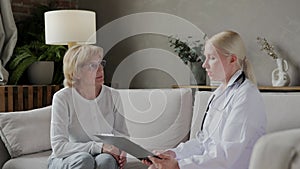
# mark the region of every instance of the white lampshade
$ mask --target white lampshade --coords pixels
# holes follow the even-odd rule
[[[45,36],[46,44],[59,45],[66,45],[75,44],[96,44],[96,19],[95,12],[91,11],[81,10],[56,10],[54,11],[45,12]]]

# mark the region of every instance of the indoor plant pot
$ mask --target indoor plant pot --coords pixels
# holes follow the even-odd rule
[[[28,79],[31,84],[44,85],[52,84],[51,83],[53,78],[54,68],[54,62],[52,61],[37,61],[30,65],[27,70],[28,75]]]

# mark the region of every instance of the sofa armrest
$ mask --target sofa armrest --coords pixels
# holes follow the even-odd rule
[[[251,157],[249,169],[264,169],[268,168],[277,169],[288,169],[292,166],[294,161],[299,161],[300,149],[300,129],[292,129],[290,130],[282,131],[269,134],[262,136],[257,142],[254,147],[253,152]]]
[[[2,168],[6,161],[8,161],[10,158],[10,156],[2,140],[1,139],[0,137],[0,168]]]

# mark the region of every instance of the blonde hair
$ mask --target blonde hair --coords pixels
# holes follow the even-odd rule
[[[76,45],[68,49],[64,56],[63,64],[64,82],[64,86],[67,87],[73,87],[74,83],[76,83],[76,78],[75,80],[74,76],[78,70],[79,66],[80,66],[85,63],[92,57],[96,55],[98,55],[102,60],[103,56],[103,50],[101,47],[90,45]]]
[[[230,31],[224,31],[217,34],[213,36],[209,39],[210,44],[211,43],[217,48],[221,50],[226,53],[233,54],[237,56],[239,65],[242,69],[248,79],[251,80],[255,85],[256,83],[256,79],[253,70],[251,62],[247,59],[246,54],[246,49],[243,41],[241,37],[237,32],[232,31],[228,30]]]

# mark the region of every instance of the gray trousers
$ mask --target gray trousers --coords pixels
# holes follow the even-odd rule
[[[103,153],[100,154],[96,156],[92,156],[92,155],[86,152],[79,152],[64,158],[56,158],[50,159],[48,166],[48,169],[119,169],[118,164],[114,157],[109,154]]]

